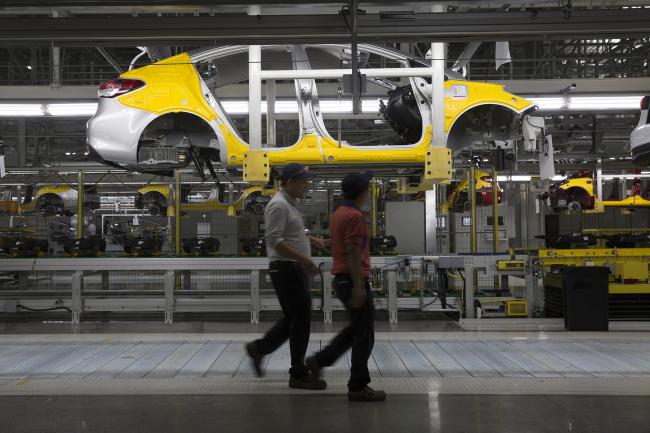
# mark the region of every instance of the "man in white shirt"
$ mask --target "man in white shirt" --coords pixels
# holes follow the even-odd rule
[[[317,248],[326,248],[327,244],[325,240],[307,235],[302,218],[297,206],[308,187],[308,179],[312,177],[307,168],[299,164],[292,163],[285,166],[280,177],[282,187],[269,202],[264,212],[265,234],[270,276],[284,315],[262,338],[246,344],[246,350],[251,359],[258,377],[263,375],[262,362],[265,356],[276,350],[288,339],[290,343],[291,361],[289,387],[302,389],[321,390],[326,388],[326,382],[312,375],[306,366],[304,361],[310,334],[311,298],[309,287],[309,274],[317,272],[317,267],[311,259],[311,241]]]

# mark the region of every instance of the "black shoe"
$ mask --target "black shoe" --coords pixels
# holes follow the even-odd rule
[[[320,379],[322,375],[322,369],[320,365],[319,365],[316,357],[315,355],[309,357],[305,359],[305,364],[314,378]]]
[[[318,390],[322,390],[326,389],[327,385],[326,381],[315,377],[308,373],[305,377],[301,378],[295,378],[291,377],[289,381],[289,387],[292,388],[297,389]]]
[[[375,390],[367,386],[357,391],[348,391],[348,397],[349,401],[358,401],[375,402],[382,401],[386,399],[386,392],[379,390]]]
[[[245,345],[245,349],[248,355],[251,359],[252,365],[257,376],[262,378],[264,375],[264,371],[262,367],[262,362],[264,358],[264,355],[260,354],[257,349],[254,342],[250,342]]]

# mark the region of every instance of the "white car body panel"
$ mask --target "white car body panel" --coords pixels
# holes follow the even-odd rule
[[[98,108],[94,117],[90,119],[87,125],[87,136],[88,144],[105,160],[114,162],[118,164],[131,165],[137,164],[138,144],[140,136],[148,124],[159,116],[153,113],[125,106],[114,98],[99,98]]]

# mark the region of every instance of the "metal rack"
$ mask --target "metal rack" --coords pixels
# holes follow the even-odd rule
[[[70,310],[73,324],[78,324],[83,312],[164,312],[164,323],[172,323],[174,313],[193,312],[218,312],[227,311],[250,312],[251,323],[259,323],[260,311],[280,310],[275,296],[265,294],[270,287],[267,275],[268,258],[158,257],[125,258],[121,257],[82,258],[56,258],[55,257],[0,259],[0,272],[11,285],[13,290],[0,290],[0,311],[15,312],[18,305],[34,309],[61,308]],[[372,267],[381,273],[382,284],[387,284],[386,297],[376,297],[376,307],[388,310],[391,323],[396,323],[399,304],[397,297],[397,273],[404,257],[372,257]],[[331,282],[331,257],[315,258],[323,264],[322,283],[314,286],[326,288],[321,299],[314,299],[313,308],[322,310],[324,323],[332,323],[332,310],[343,309],[343,305],[332,297]],[[125,290],[129,280],[128,273],[138,273],[142,281],[131,280],[138,289]],[[222,290],[205,290],[193,279],[209,279],[212,288],[222,288]],[[405,307],[412,308],[413,300],[407,300]],[[45,278],[47,285],[39,285],[39,279]],[[151,289],[158,284],[162,289]],[[210,272],[207,276],[200,273]]]

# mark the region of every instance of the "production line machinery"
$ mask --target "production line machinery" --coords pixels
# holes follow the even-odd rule
[[[609,297],[609,320],[645,320],[650,319],[650,284],[648,268],[648,263],[650,259],[650,248],[588,248],[584,249],[550,249],[538,251],[536,260],[540,269],[543,273],[544,297],[544,316],[549,317],[563,317],[563,289],[557,276],[564,269],[571,267],[606,267],[610,270],[608,287]]]
[[[279,310],[279,306],[271,288],[267,273],[268,259],[264,257],[234,258],[211,257],[65,258],[0,258],[0,312],[9,315],[34,311],[59,311],[72,313],[72,322],[78,324],[83,313],[126,313],[137,319],[138,315],[164,313],[165,323],[172,323],[175,314],[190,313],[248,312],[253,323],[259,322],[259,312]],[[441,312],[457,321],[463,312],[467,318],[476,317],[477,306],[483,309],[495,298],[501,298],[499,302],[532,299],[528,290],[508,296],[485,296],[477,289],[478,275],[530,278],[526,269],[499,269],[499,263],[512,260],[510,255],[444,257],[432,256],[374,256],[371,260],[375,305],[378,310],[388,310],[389,323],[397,323],[398,311]],[[324,323],[331,323],[333,311],[345,309],[331,291],[330,257],[315,258],[323,266],[313,286],[315,292],[313,309],[323,312]],[[455,260],[453,266],[462,267],[467,283],[460,288],[440,284],[440,272],[446,275],[450,267],[449,260]]]

